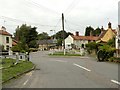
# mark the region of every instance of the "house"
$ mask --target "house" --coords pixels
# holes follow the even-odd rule
[[[38,50],[44,51],[42,50],[48,50],[55,47],[56,45],[56,39],[51,39],[49,40],[38,40],[38,42],[37,42],[39,46]]]
[[[104,30],[103,26],[101,29],[101,34],[100,34],[98,39],[97,42],[102,42],[106,43],[107,42],[114,37],[116,37],[117,31],[116,33],[116,29],[112,29],[112,23],[109,22],[108,25],[108,29],[106,30]]]
[[[82,45],[88,44],[90,42],[94,42],[99,38],[91,35],[89,36],[80,36],[78,31],[77,33],[76,31],[76,35],[69,35],[65,40],[65,47],[66,49],[70,49],[74,48],[78,49],[82,47]]]
[[[12,35],[8,32],[7,32],[5,27],[2,26],[0,29],[0,46],[3,46],[4,50],[5,50],[9,51],[12,46]]]

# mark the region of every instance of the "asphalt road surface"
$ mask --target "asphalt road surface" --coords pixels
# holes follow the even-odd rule
[[[22,76],[7,83],[3,85],[3,88],[117,88],[120,86],[120,82],[118,80],[118,64],[106,62],[98,62],[97,63],[96,58],[90,57],[85,56],[85,57],[67,57],[59,56],[61,57],[55,56],[47,56],[48,52],[42,51],[37,52],[32,53],[31,52],[30,59],[34,64],[36,64],[36,69],[26,74],[22,75]]]

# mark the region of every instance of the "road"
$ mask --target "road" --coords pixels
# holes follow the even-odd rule
[[[120,84],[120,83],[118,80],[118,64],[111,63],[105,62],[97,62],[95,58],[91,57],[86,57],[88,56],[82,57],[68,57],[48,56],[47,53],[49,53],[44,51],[41,51],[37,52],[31,53],[30,59],[35,65],[36,63],[36,69],[24,75],[23,75],[17,79],[12,80],[9,82],[3,85],[3,88],[118,88],[118,87]]]

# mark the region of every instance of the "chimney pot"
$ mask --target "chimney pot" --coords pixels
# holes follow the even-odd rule
[[[79,32],[77,30],[76,35],[77,36],[79,36]]]

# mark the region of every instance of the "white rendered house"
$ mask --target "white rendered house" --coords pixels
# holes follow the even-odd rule
[[[68,49],[72,49],[73,45],[75,45],[73,46],[77,49],[81,48],[82,44],[84,45],[90,43],[88,42],[93,42],[97,40],[98,38],[99,37],[91,36],[80,36],[78,31],[77,33],[76,31],[76,35],[69,35],[65,40],[65,48]]]

